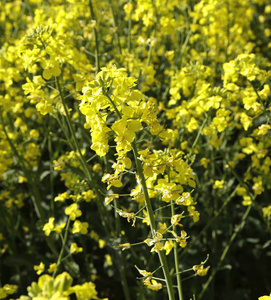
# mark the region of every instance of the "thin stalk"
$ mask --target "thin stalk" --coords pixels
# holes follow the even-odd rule
[[[97,22],[93,7],[92,2],[93,1],[89,0],[89,5],[90,9],[91,19],[95,21],[96,23],[94,27],[93,28],[94,37],[95,43],[95,62],[96,68],[95,73],[97,76],[97,72],[98,74],[100,68],[99,55],[99,44],[98,35],[96,27]]]
[[[235,231],[232,235],[229,241],[227,246],[225,248],[216,267],[213,270],[208,280],[203,286],[201,293],[199,295],[198,299],[200,300],[206,291],[209,285],[212,281],[216,273],[219,269],[227,254],[229,250],[231,245],[240,231],[244,227],[246,219],[248,216],[251,209],[251,206],[248,206],[241,220],[240,224],[236,227]]]
[[[122,262],[122,264],[120,267],[120,271],[121,281],[126,300],[130,300],[131,299],[127,281],[126,277],[125,268],[125,263],[122,252],[120,252],[120,258]],[[115,111],[120,119],[121,119],[121,114],[117,108],[114,102],[106,92],[106,96],[114,108]],[[117,235],[119,234],[120,230],[120,221],[119,216],[115,208],[116,227]],[[114,206],[117,207],[117,203],[115,198],[114,201]]]
[[[182,68],[183,56],[184,53],[186,48],[191,36],[192,36],[192,30],[189,30],[189,31],[184,42],[180,51],[180,56],[178,65],[180,69]]]
[[[64,236],[64,237],[61,250],[57,261],[57,266],[54,272],[52,277],[55,278],[56,275],[59,267],[62,261],[64,255],[64,251],[67,243],[68,235],[70,224],[70,220],[71,222],[70,216],[67,222]]]
[[[50,204],[50,208],[52,212],[53,216],[55,216],[54,196],[54,186],[53,181],[54,183],[53,170],[53,162],[52,164],[53,158],[52,141],[52,139],[49,131],[48,144],[48,148],[50,160],[50,191],[51,197]],[[50,130],[50,127],[49,128]]]
[[[207,115],[203,122],[200,128],[191,148],[191,151],[189,153],[187,159],[187,163],[191,157],[192,157],[194,148],[195,148],[197,144],[203,129],[208,119],[208,117]],[[192,161],[193,163],[193,158]]]
[[[195,140],[194,141],[193,146],[192,144],[191,153],[195,147],[196,146],[200,136],[205,125],[207,121],[208,117],[207,115],[203,122],[200,128],[200,130],[199,130]]]
[[[132,144],[132,148],[137,168],[137,172],[140,179],[141,184],[145,198],[145,202],[148,215],[150,223],[151,233],[152,231],[152,236],[154,236],[156,232],[156,224],[155,222],[153,209],[151,203],[148,192],[145,178],[140,160],[138,158],[138,153],[137,149],[136,144],[134,141]],[[174,292],[173,288],[172,281],[169,271],[166,258],[164,252],[158,250],[158,254],[163,271],[166,282],[169,300],[175,300]]]
[[[112,105],[117,115],[121,120],[122,116],[120,112],[116,106],[114,102],[108,94],[109,93],[105,93],[106,96]]]
[[[182,282],[181,278],[181,274],[179,269],[178,246],[176,241],[174,241],[174,253],[175,269],[177,281],[177,286],[179,298],[179,300],[183,300]],[[171,213],[173,217],[175,214],[175,208],[174,203],[175,202],[171,201]],[[177,232],[176,231],[176,226],[173,226],[173,231]]]

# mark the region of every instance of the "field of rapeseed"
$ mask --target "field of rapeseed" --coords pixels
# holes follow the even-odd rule
[[[27,300],[89,300],[93,299],[124,300],[236,300],[271,300],[271,90],[271,0],[0,0],[0,299]]]

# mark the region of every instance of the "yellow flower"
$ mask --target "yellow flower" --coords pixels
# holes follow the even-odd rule
[[[81,222],[78,220],[76,220],[73,225],[72,232],[73,234],[77,233],[86,234],[88,233],[88,229],[89,225],[87,222]]]
[[[119,195],[117,194],[110,194],[105,198],[105,202],[107,205],[111,203],[114,199],[118,199],[119,197]]]
[[[253,119],[246,114],[242,112],[240,116],[240,121],[242,124],[246,132],[248,129],[248,128],[252,126],[253,124]]]
[[[123,244],[119,244],[119,247],[123,248],[122,249],[122,250],[126,250],[131,248],[131,244],[130,243],[127,243]]]
[[[59,194],[58,195],[58,196],[54,198],[54,201],[57,202],[58,201],[63,202],[70,197],[69,196],[69,195],[66,191],[65,193]]]
[[[213,185],[213,189],[222,189],[224,185],[224,180],[218,181],[220,180],[216,180],[214,184]]]
[[[39,275],[44,272],[45,268],[45,266],[43,262],[42,261],[39,265],[35,265],[34,268],[35,272],[36,270],[37,275]]]
[[[244,206],[248,206],[252,204],[252,200],[250,196],[246,195],[245,196],[244,194],[242,203]]]
[[[99,244],[99,248],[101,249],[105,247],[106,243],[106,241],[101,239],[100,238],[98,242]]]
[[[99,235],[93,230],[91,230],[90,235],[90,237],[96,241],[100,240],[99,239]]]
[[[157,281],[153,279],[151,280],[146,284],[147,288],[151,289],[152,290],[157,291],[163,287],[162,284],[157,282]]]
[[[79,253],[83,251],[83,248],[82,247],[78,247],[76,243],[72,243],[70,247],[70,253],[74,254]]]
[[[181,236],[179,236],[173,231],[171,231],[172,234],[175,238],[177,243],[179,243],[179,244],[182,248],[186,247],[187,243],[186,238],[187,240],[187,234],[183,229],[181,232]]]
[[[199,220],[200,213],[195,209],[195,206],[188,206],[187,211],[188,209],[189,215],[190,216],[192,217],[194,222],[198,222]]]
[[[57,264],[56,263],[52,263],[52,265],[51,263],[48,269],[48,272],[51,273],[55,271],[57,267]]]
[[[97,163],[95,164],[94,164],[93,168],[92,168],[94,172],[98,173],[99,172],[103,169],[102,168],[101,164]]]
[[[178,226],[176,225],[182,226],[183,226],[183,225],[179,223],[182,217],[183,213],[182,214],[178,214],[171,217],[171,224],[174,226]]]
[[[72,220],[74,220],[78,217],[82,215],[82,214],[81,210],[78,209],[78,205],[75,203],[72,204],[68,207],[65,209],[65,214],[70,216],[71,221]]]
[[[204,265],[196,265],[192,267],[194,268],[193,269],[195,272],[196,277],[197,275],[200,276],[206,276],[208,271],[210,267],[209,265],[207,268],[204,268]]]
[[[147,224],[149,227],[150,223],[149,218],[147,211],[145,209],[143,210],[144,220],[142,222]]]
[[[210,159],[204,157],[204,158],[201,159],[200,164],[205,168],[207,168],[209,163],[210,163]]]
[[[113,265],[111,257],[109,254],[106,254],[105,256],[107,265],[109,266]]]
[[[262,125],[258,127],[258,130],[257,135],[266,135],[271,128],[271,125],[267,124],[262,124]]]
[[[271,300],[271,292],[269,296],[265,295],[267,296],[262,296],[257,299],[260,300]]]
[[[143,241],[149,246],[153,246],[153,249],[152,247],[151,252],[158,252],[158,251],[163,249],[164,244],[161,242],[163,237],[163,235],[161,233],[157,232],[156,233],[155,237],[151,239],[152,238],[149,238]]]
[[[140,269],[135,265],[136,268],[143,277],[144,280],[143,281],[145,285],[149,283],[152,278],[153,274],[152,273],[145,270],[142,270]]]
[[[127,218],[127,222],[128,220],[129,224],[131,219],[133,221],[132,226],[135,227],[136,217],[134,213],[130,213],[123,211],[119,209],[117,209],[116,212],[122,217]]]
[[[174,246],[174,242],[171,240],[167,241],[166,241],[164,246],[163,249],[164,250],[166,250],[166,255],[168,255],[170,253]]]
[[[81,285],[77,285],[70,288],[69,291],[71,291],[75,293],[76,295],[76,299],[79,300],[84,300],[99,299],[97,296],[98,293],[97,292],[95,288],[95,284],[91,282],[85,282],[85,283]],[[106,297],[104,300],[108,300]]]
[[[7,296],[12,294],[15,293],[18,288],[18,286],[16,285],[5,284],[4,286],[0,288],[0,299],[6,299]]]
[[[88,190],[88,191],[82,193],[82,195],[86,202],[91,202],[91,200],[96,198],[96,196],[92,190]]]
[[[49,217],[49,222],[44,225],[43,230],[44,232],[45,230],[45,235],[49,236],[52,230],[53,232],[54,228],[54,222],[55,218],[51,217],[50,219]]]
[[[192,132],[198,129],[199,125],[197,120],[193,117],[192,117],[186,127],[187,127],[188,132]]]

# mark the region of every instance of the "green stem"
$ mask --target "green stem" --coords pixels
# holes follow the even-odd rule
[[[52,160],[53,162],[53,156],[52,143],[52,139],[49,131],[48,142],[48,148],[50,160],[50,191],[51,197],[50,204],[50,208],[52,212],[53,216],[55,216],[54,196],[54,186],[53,165]],[[50,127],[49,128],[50,130]]]
[[[116,113],[121,120],[122,116],[120,112],[116,106],[114,102],[108,94],[109,93],[105,93],[106,97],[108,98],[114,109]]]
[[[63,258],[64,252],[66,246],[68,235],[70,224],[70,220],[71,222],[70,216],[69,218],[66,225],[65,233],[62,246],[57,262],[57,266],[53,274],[53,278],[55,278],[56,275]]]
[[[95,43],[95,59],[96,69],[95,74],[97,74],[98,73],[100,68],[99,55],[99,43],[97,30],[95,25],[93,28],[94,37]],[[89,5],[90,9],[91,19],[97,22],[93,8],[92,2],[93,1],[89,0]]]
[[[208,118],[208,117],[207,115],[203,122],[200,128],[200,130],[199,130],[195,140],[192,146],[191,151],[192,153],[194,149],[198,142],[199,138],[206,123]]]
[[[140,160],[138,158],[138,153],[137,149],[136,144],[134,141],[132,144],[132,148],[137,169],[138,176],[139,176],[144,195],[145,195],[145,202],[148,215],[150,223],[150,225],[152,236],[155,236],[156,230],[156,224],[155,222],[153,209],[151,203],[148,192],[145,178]],[[174,292],[173,288],[172,281],[169,271],[166,258],[164,252],[158,250],[158,254],[163,271],[166,282],[169,300],[175,300]]]
[[[178,249],[178,245],[176,241],[174,241],[174,253],[175,269],[177,281],[177,286],[178,290],[179,300],[183,300],[182,283],[179,267]],[[173,217],[175,214],[175,208],[174,203],[175,202],[171,201],[171,213]],[[173,231],[177,232],[176,231],[176,226],[173,226]]]

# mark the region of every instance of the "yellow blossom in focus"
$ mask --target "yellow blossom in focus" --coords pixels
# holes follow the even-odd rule
[[[82,214],[81,210],[78,209],[78,205],[75,203],[72,204],[68,207],[65,209],[65,214],[70,216],[71,221],[72,220],[74,220],[78,217],[82,215]]]
[[[54,231],[58,233],[61,233],[62,229],[66,226],[66,223],[62,223],[58,225],[56,225],[54,224],[55,218],[51,217],[50,216],[49,220],[50,221],[43,226],[43,231],[44,231],[46,236],[49,236],[52,231]]]
[[[167,241],[166,241],[163,247],[163,250],[166,250],[166,255],[168,255],[174,247],[174,242],[171,240]]]
[[[88,233],[88,229],[89,225],[87,222],[81,222],[78,220],[76,220],[73,225],[72,232],[73,234],[77,233],[86,234]]]

